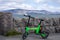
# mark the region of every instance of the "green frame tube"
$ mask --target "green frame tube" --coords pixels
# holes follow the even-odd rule
[[[26,26],[25,31],[28,32],[30,31],[28,30],[35,30],[37,35],[38,33],[39,35],[39,32],[41,28],[41,26],[39,24],[38,27],[35,27],[31,28],[28,26]]]

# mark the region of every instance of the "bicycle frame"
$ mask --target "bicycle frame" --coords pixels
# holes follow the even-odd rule
[[[40,25],[37,26],[39,27],[35,27],[31,28],[28,26],[26,26],[25,31],[28,33],[29,30],[35,30],[36,32],[34,33],[39,34],[40,29],[41,29]]]

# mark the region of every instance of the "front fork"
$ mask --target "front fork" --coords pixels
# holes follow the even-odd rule
[[[22,35],[22,39],[25,40],[27,38],[28,34],[28,29],[29,31],[28,27],[25,28],[25,33]]]
[[[25,40],[27,38],[28,34],[29,33],[25,32],[22,37],[23,40]]]

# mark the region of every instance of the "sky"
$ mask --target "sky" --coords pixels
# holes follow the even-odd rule
[[[21,9],[34,10],[46,10],[55,12],[56,11],[60,12],[60,0],[0,0],[0,10],[4,10],[17,9]]]

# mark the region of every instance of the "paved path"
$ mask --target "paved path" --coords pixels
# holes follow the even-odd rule
[[[50,34],[48,38],[46,39],[41,39],[39,35],[30,34],[27,38],[26,40],[60,40],[60,34]],[[0,40],[22,40],[21,35],[17,35],[19,36],[8,37],[0,36]]]

